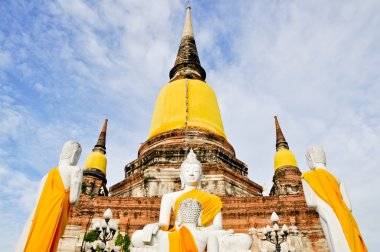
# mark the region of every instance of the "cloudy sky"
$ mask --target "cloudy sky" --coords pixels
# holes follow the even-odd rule
[[[374,251],[380,246],[378,226],[380,220],[377,211],[380,207],[379,165],[380,121],[380,43],[380,1],[341,1],[231,1],[193,0],[192,5],[193,25],[200,59],[207,73],[207,80],[217,95],[228,140],[235,148],[238,158],[248,164],[251,179],[270,188],[272,184],[275,137],[273,116],[278,115],[285,136],[298,161],[301,171],[307,171],[304,155],[306,148],[312,145],[320,145],[326,150],[329,170],[346,183],[352,202],[354,214],[370,251]],[[38,183],[42,176],[57,164],[61,147],[66,140],[74,139],[82,144],[83,150],[80,166],[95,144],[104,119],[110,118],[107,138],[108,180],[111,185],[123,179],[123,166],[136,158],[138,148],[147,138],[156,97],[161,88],[168,82],[168,73],[174,63],[182,32],[186,5],[184,1],[163,0],[155,1],[127,0],[93,1],[75,0],[27,1],[3,1],[0,7],[0,227],[0,245],[3,251],[12,250],[22,227],[34,203]]]

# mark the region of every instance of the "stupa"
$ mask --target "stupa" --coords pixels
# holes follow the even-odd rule
[[[253,240],[252,251],[262,251],[272,246],[265,241],[261,228],[269,224],[272,212],[276,212],[280,217],[281,224],[285,223],[290,225],[294,231],[291,240],[292,251],[328,251],[327,245],[317,212],[308,208],[303,193],[300,170],[281,129],[277,117],[275,118],[276,134],[276,148],[274,166],[273,186],[268,197],[262,195],[262,187],[248,178],[248,166],[237,158],[234,148],[227,140],[216,96],[210,85],[206,83],[206,72],[202,66],[198,54],[191,19],[191,9],[188,5],[186,12],[185,25],[175,63],[169,74],[169,83],[164,86],[158,96],[153,114],[150,131],[146,141],[138,148],[137,158],[125,165],[124,170],[119,172],[125,176],[122,180],[109,188],[109,193],[106,187],[106,177],[105,138],[107,126],[107,119],[97,144],[87,160],[83,180],[82,194],[79,203],[71,212],[68,226],[60,244],[59,251],[79,251],[83,244],[83,236],[95,221],[100,219],[106,209],[112,208],[113,217],[118,224],[120,231],[130,235],[148,223],[157,222],[160,210],[161,196],[166,193],[180,190],[179,168],[192,148],[202,164],[204,176],[200,186],[204,190],[222,197],[223,230],[233,229],[237,232],[250,233]]]

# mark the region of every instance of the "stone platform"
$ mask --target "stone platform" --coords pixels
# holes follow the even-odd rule
[[[296,195],[266,196],[240,197],[221,197],[223,204],[223,230],[233,229],[237,232],[242,233],[249,233],[249,229],[254,228],[259,231],[263,227],[270,224],[270,217],[272,212],[276,212],[280,218],[280,224],[287,224],[289,227],[292,222],[297,226],[303,246],[302,251],[318,251],[325,252],[329,251],[323,234],[318,215],[314,210],[310,210],[306,205],[303,194]],[[112,196],[110,197],[97,197],[93,198],[83,195],[76,207],[72,209],[70,216],[69,223],[71,227],[69,236],[64,236],[66,240],[63,244],[82,244],[78,241],[86,230],[95,219],[101,217],[107,208],[111,208],[113,213],[114,219],[118,220],[120,231],[128,233],[131,236],[134,231],[138,229],[142,229],[145,224],[158,221],[161,197],[128,197],[124,198]],[[261,234],[257,234],[254,238],[253,251],[258,251],[263,241],[259,239]],[[61,246],[59,251],[76,251],[74,250],[68,250]],[[74,239],[76,240],[71,242],[66,239]],[[72,234],[76,230],[77,234]]]

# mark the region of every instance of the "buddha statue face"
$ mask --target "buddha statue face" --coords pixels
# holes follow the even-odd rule
[[[181,170],[182,176],[182,177],[185,183],[191,185],[198,185],[200,181],[201,177],[201,169],[199,165],[195,164],[188,164],[184,166],[182,172]]]
[[[201,164],[197,159],[195,154],[192,149],[191,149],[185,161],[182,163],[181,168],[180,176],[181,180],[181,188],[183,189],[185,185],[198,186],[199,186],[202,176],[202,169]]]

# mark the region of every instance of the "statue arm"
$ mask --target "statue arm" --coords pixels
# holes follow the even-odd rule
[[[72,168],[70,174],[70,204],[74,204],[78,202],[81,190],[82,179],[83,175],[83,171],[80,167],[76,166],[72,166]]]
[[[171,198],[164,194],[161,200],[160,214],[159,221],[158,223],[153,223],[145,225],[141,233],[135,236],[136,241],[140,241],[144,243],[150,243],[152,240],[152,236],[157,234],[160,229],[160,227],[164,227],[166,231],[169,227],[170,222],[171,206],[172,206],[171,202]]]
[[[307,182],[303,179],[302,178],[302,183],[305,197],[306,201],[308,207],[312,208],[316,208],[317,207],[317,203],[315,199],[313,190],[311,188]]]
[[[340,190],[343,200],[350,211],[352,211],[352,207],[350,199],[348,193],[347,189],[343,182],[340,182]]]
[[[160,214],[159,220],[159,224],[160,226],[165,228],[166,229],[168,228],[170,223],[170,219],[172,207],[172,202],[170,197],[166,194],[164,194],[161,201]]]

